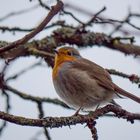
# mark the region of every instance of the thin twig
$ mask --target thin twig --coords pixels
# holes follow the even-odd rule
[[[140,17],[139,15],[136,15],[130,12],[129,13],[124,20],[121,21],[117,20],[111,20],[113,19],[109,20],[115,22],[119,23],[119,25],[115,27],[115,28],[110,34],[111,37],[115,32],[116,34],[116,31],[120,30],[120,27],[121,29],[123,25],[126,24],[127,24],[134,28],[138,30],[140,30],[140,28],[130,22],[130,18],[134,17],[137,16],[135,17]]]
[[[3,33],[7,31],[15,33],[16,32],[30,32],[36,29],[34,28],[27,28],[15,27],[1,26],[0,25],[0,29]],[[71,27],[73,26],[66,25],[64,21],[58,21],[54,23],[53,23],[50,25],[46,26],[43,30],[49,29],[56,26],[70,27]]]
[[[45,8],[46,10],[50,10],[50,7],[46,5],[46,4],[41,1],[43,0],[38,0],[39,3],[41,7]]]
[[[4,95],[6,99],[6,102],[5,100],[6,105],[5,112],[8,113],[9,113],[11,107],[10,104],[10,96],[6,93],[8,92],[2,91],[2,95]],[[7,125],[7,122],[5,121],[3,121],[0,127],[0,137],[3,133],[3,132],[5,129]]]
[[[51,140],[51,137],[49,132],[47,128],[45,126],[44,129],[44,133],[47,139],[47,140]]]
[[[6,15],[0,18],[0,22],[1,22],[10,18],[11,17],[23,14],[27,13],[33,10],[34,10],[39,7],[39,5],[35,5],[32,7],[28,8],[17,11],[12,11],[14,12],[9,13]]]
[[[35,63],[24,69],[19,72],[18,72],[15,74],[9,77],[4,81],[8,82],[7,81],[18,79],[17,78],[25,73],[30,70],[36,67],[36,66],[40,66],[43,65],[40,61],[36,63]]]
[[[92,26],[90,25],[95,22],[97,20],[97,16],[99,16],[102,12],[106,10],[106,7],[104,7],[99,11],[87,22],[82,25],[83,27],[81,28],[84,28],[88,26]]]
[[[35,55],[40,56],[44,58],[46,57],[50,57],[54,58],[55,55],[51,53],[39,50],[38,50],[35,48],[30,47],[29,49],[28,47],[28,52]]]
[[[108,18],[106,17],[108,16],[100,16],[102,15],[98,16],[98,20],[99,19],[102,21],[97,21],[94,23],[105,24],[103,23],[111,24],[115,29],[115,31],[119,31],[123,33],[125,35],[127,35],[131,33],[133,34],[140,35],[140,32],[132,31],[129,32],[127,28],[118,27],[118,23],[122,24],[124,21],[113,20]],[[76,11],[80,13],[81,14],[85,14],[87,16],[93,17],[94,13],[91,11],[84,9],[79,6],[75,5],[71,3],[67,3],[66,2],[65,7],[71,8],[71,9]],[[129,17],[130,16],[131,17],[135,17],[139,18],[140,16],[140,14],[134,13],[130,13]],[[139,27],[136,26],[131,23],[130,24],[128,23],[130,26],[134,27],[134,28],[139,30]],[[113,33],[111,33],[110,32],[110,36],[114,33],[115,33],[113,29]]]
[[[6,85],[4,86],[5,90],[7,90],[13,92],[14,94],[22,98],[23,99],[35,102],[43,102],[41,103],[45,102],[43,103],[47,102],[45,103],[51,103],[56,105],[60,105],[60,106],[68,109],[72,109],[66,105],[66,104],[61,101],[57,99],[46,98],[44,97],[45,98],[41,97],[43,98],[39,97],[30,95],[17,90],[18,89],[14,89],[13,87]]]
[[[71,16],[74,20],[83,25],[84,23],[79,19],[75,16],[74,17],[74,13],[73,15],[72,13],[67,11],[63,9],[64,10],[62,10],[64,14]]]
[[[64,11],[64,7],[61,12],[62,12],[66,15],[69,15],[70,16],[79,23],[82,24],[83,24],[83,22],[70,12],[69,12],[65,10]],[[42,5],[40,6],[46,9],[46,10],[50,10],[50,9],[46,4],[41,1],[43,0],[38,0],[40,5]]]
[[[106,69],[109,73],[114,75],[118,76],[129,79],[132,83],[140,84],[140,77],[134,74],[131,74],[131,75],[121,72],[118,71],[113,69]]]
[[[39,118],[43,118],[44,116],[44,114],[42,102],[38,102],[37,105],[38,105],[39,117]],[[44,133],[45,136],[47,140],[51,140],[50,134],[49,133],[46,127],[43,127]]]

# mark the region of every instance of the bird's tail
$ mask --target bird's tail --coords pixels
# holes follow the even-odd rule
[[[114,84],[115,85],[114,88],[115,86],[115,91],[119,93],[118,94],[122,95],[123,96],[127,97],[138,103],[140,103],[140,98],[122,89],[118,86]]]

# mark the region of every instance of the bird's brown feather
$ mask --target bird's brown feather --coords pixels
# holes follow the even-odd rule
[[[87,73],[91,78],[96,79],[97,83],[101,86],[103,86],[103,87],[112,91],[114,91],[114,84],[112,82],[111,78],[109,74],[106,70],[95,63],[83,58],[81,58],[79,59],[75,61],[74,60],[73,67],[73,68],[78,69],[79,71],[79,69],[84,71],[87,72]]]

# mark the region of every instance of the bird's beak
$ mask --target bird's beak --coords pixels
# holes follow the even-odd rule
[[[55,54],[58,54],[58,50],[54,50]]]

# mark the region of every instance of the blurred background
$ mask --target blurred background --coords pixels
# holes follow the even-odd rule
[[[18,90],[23,92],[34,96],[55,98],[59,98],[56,93],[53,86],[51,76],[52,70],[42,59],[32,56],[28,57],[21,57],[10,63],[10,65],[6,72],[5,79],[39,62],[41,65],[37,66],[30,70],[24,73],[15,80],[11,80],[7,83]],[[136,13],[140,14],[140,0],[133,0],[133,2],[130,0],[112,0],[114,1],[106,0],[88,0],[84,1],[78,0],[63,0],[66,10],[73,13],[75,16],[83,22],[90,20],[92,16],[102,9],[104,6],[108,9],[101,13],[101,16],[108,19],[123,20],[128,16],[129,12]],[[41,7],[38,0],[32,0],[31,2],[28,0],[14,0],[10,1],[6,0],[1,0],[0,5],[0,27],[4,26],[13,27],[18,27],[28,29],[35,27],[41,22],[48,12],[46,9]],[[86,58],[91,60],[104,67],[104,68],[113,69],[129,74],[135,74],[140,75],[139,58],[135,58],[134,56],[127,56],[122,53],[102,47],[91,47],[80,50],[81,55]],[[125,120],[114,118],[103,117],[98,119],[96,127],[98,132],[99,140],[113,139],[114,140],[124,140],[122,139],[133,140],[131,139],[139,140],[140,134],[139,135],[140,126],[139,122],[135,121],[135,123],[131,124]],[[8,123],[1,134],[0,139],[5,140],[11,139],[14,140],[18,139],[23,140],[45,140],[46,138],[43,133],[43,128],[21,126],[9,123]],[[76,125],[76,126],[48,129],[52,140],[60,139],[62,140],[66,139],[69,140],[73,139],[88,140],[92,139],[91,137],[90,130],[84,125]],[[12,93],[9,92],[11,109],[10,110],[10,114],[26,117],[33,118],[38,118],[38,112],[37,105],[33,102],[26,100],[20,98]],[[73,110],[69,110],[52,104],[44,103],[43,106],[45,114],[44,116],[69,116],[75,113]],[[132,84],[128,79],[124,79],[120,77],[116,76],[112,76],[113,81],[121,87],[126,90],[135,94],[135,95],[139,96],[139,89],[137,84]],[[13,32],[1,30],[0,33],[0,40],[10,42],[14,41],[24,36],[28,32]],[[121,32],[116,32],[111,36],[115,37],[118,36],[125,37],[123,36],[135,37],[135,44],[140,44],[139,37],[140,31],[126,24],[122,28],[130,33],[127,35]],[[125,109],[131,112],[139,112],[140,105],[128,99],[116,99],[116,102],[122,106]],[[96,24],[89,28],[91,31],[109,34],[114,30],[113,26],[104,25],[100,24]],[[71,25],[79,25],[74,19],[67,15],[68,16],[57,15],[51,20],[50,24],[58,20],[65,20],[65,22]],[[59,27],[55,27],[47,30],[44,30],[32,39],[41,39],[51,34],[53,30]],[[5,97],[0,93],[0,110],[5,112]],[[50,7],[57,2],[54,0],[44,0],[43,2]],[[139,18],[133,18],[131,22],[140,28],[140,23]],[[1,58],[0,63],[0,70],[2,70],[5,62]],[[8,17],[4,18],[8,14],[13,12],[18,13]],[[2,125],[2,120],[0,122]]]

